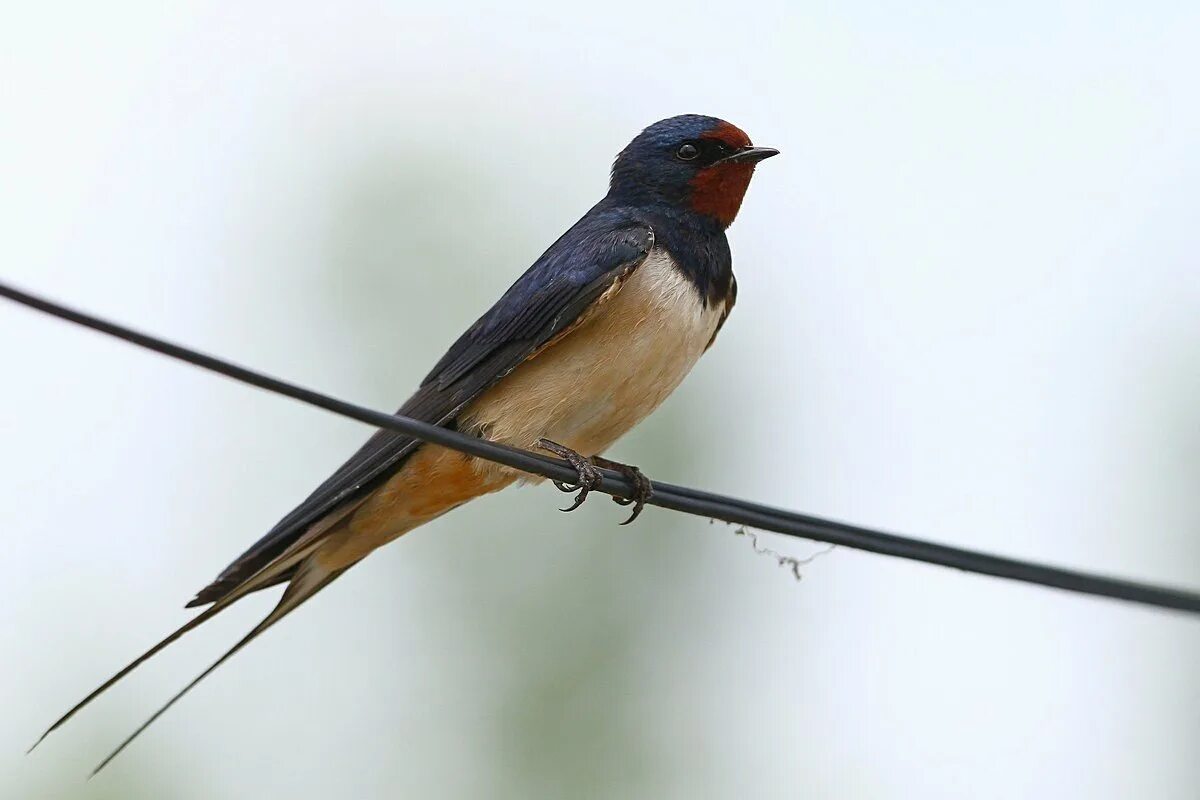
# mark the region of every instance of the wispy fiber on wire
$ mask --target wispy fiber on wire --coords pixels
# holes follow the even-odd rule
[[[654,481],[651,505],[792,536],[1039,585],[1159,607],[1200,614],[1200,593],[1064,569],[935,543],[787,511],[685,487]],[[378,427],[392,429],[420,439],[528,472],[569,483],[576,479],[576,471],[563,461],[476,438],[410,418],[379,412],[307,389],[85,313],[0,283],[0,297],[248,384]],[[619,473],[602,469],[603,483],[597,490],[630,499],[635,488]]]

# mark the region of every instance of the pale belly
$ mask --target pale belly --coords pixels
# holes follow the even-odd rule
[[[521,365],[471,403],[458,418],[459,430],[524,449],[536,449],[539,438],[547,438],[587,455],[600,454],[654,410],[675,390],[709,345],[725,310],[722,305],[704,307],[698,293],[661,250],[655,250],[612,297],[602,303],[577,327]],[[373,549],[477,496],[498,490],[519,479],[535,481],[542,479],[438,446],[426,445],[417,450],[398,472],[351,513],[345,525],[328,538],[319,555],[331,568],[351,564]]]
[[[665,251],[655,250],[616,293],[578,327],[508,375],[471,404],[459,420],[460,429],[517,447],[533,449],[540,438],[546,437],[588,456],[602,452],[659,406],[690,371],[708,346],[724,312],[723,306],[704,306],[695,287],[676,269]]]

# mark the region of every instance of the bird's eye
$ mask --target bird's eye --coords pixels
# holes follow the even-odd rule
[[[682,160],[687,161],[693,160],[699,156],[700,152],[699,148],[694,144],[689,142],[680,146],[676,152],[677,157]]]

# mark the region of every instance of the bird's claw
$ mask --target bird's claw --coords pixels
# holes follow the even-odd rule
[[[622,506],[633,504],[634,507],[630,515],[621,525],[627,525],[633,522],[639,515],[653,493],[651,482],[638,467],[614,461],[594,455],[591,460],[594,465],[604,468],[611,469],[619,473],[635,486],[635,492],[633,498],[612,497],[613,501]]]
[[[567,493],[578,492],[572,505],[561,510],[565,512],[571,512],[578,508],[585,501],[592,490],[599,486],[602,480],[602,476],[591,461],[573,450],[550,440],[543,438],[538,441],[538,446],[564,459],[576,470],[578,483],[570,484],[556,479],[552,481],[559,490]]]
[[[639,515],[652,494],[652,485],[648,478],[636,467],[596,456],[586,458],[570,448],[542,437],[538,442],[538,446],[566,460],[577,471],[578,483],[571,484],[558,480],[553,480],[554,485],[562,492],[578,492],[571,507],[560,509],[565,512],[573,511],[585,501],[592,490],[600,486],[603,478],[596,467],[614,470],[619,473],[636,487],[633,498],[612,497],[613,501],[621,505],[634,505],[632,513],[621,525],[631,524]]]

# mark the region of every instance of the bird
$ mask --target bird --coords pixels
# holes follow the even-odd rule
[[[653,489],[639,468],[606,459],[601,454],[664,402],[712,345],[734,306],[738,292],[726,230],[735,220],[757,164],[780,151],[754,145],[743,129],[716,117],[688,114],[660,120],[641,131],[614,159],[607,194],[560,237],[449,348],[397,413],[522,449],[547,451],[563,458],[578,472],[575,483],[555,482],[560,490],[575,493],[573,511],[603,479],[597,467],[617,470],[637,488],[633,498],[612,498],[634,508],[625,525],[637,517]],[[469,501],[516,483],[542,479],[391,430],[379,430],[317,489],[199,591],[185,606],[206,608],[116,673],[54,722],[33,747],[143,662],[250,593],[286,583],[278,603],[262,621],[144,722],[94,769],[94,776],[162,714],[225,661],[379,547]]]

